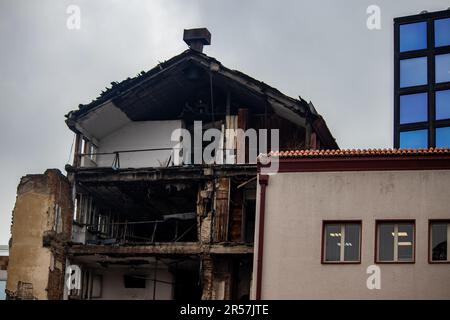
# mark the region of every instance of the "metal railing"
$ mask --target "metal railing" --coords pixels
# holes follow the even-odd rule
[[[134,239],[142,241],[151,243],[155,243],[156,235],[158,227],[161,224],[167,223],[168,219],[162,219],[164,220],[140,221],[129,221],[108,223],[90,224],[85,225],[90,232],[97,232],[107,236],[109,232],[102,231],[103,227],[106,226],[121,225],[123,228],[120,235],[109,235],[117,241],[125,242],[129,239]],[[137,236],[133,234],[128,234],[129,228],[127,227],[134,225],[141,225],[143,224],[152,226],[152,230],[151,234],[149,238],[145,237]],[[178,228],[178,223],[179,222],[175,221],[174,236],[169,242],[177,242],[181,240],[193,229],[197,226],[196,220],[191,226],[187,228],[179,235]],[[97,242],[99,239],[91,241]]]
[[[92,159],[92,157],[96,157],[100,155],[114,155],[114,158],[111,167],[116,169],[120,169],[120,154],[131,153],[149,152],[160,151],[172,151],[176,149],[180,150],[184,148],[167,147],[164,147],[162,148],[150,148],[142,149],[122,150],[110,152],[98,152],[80,153],[77,155],[78,159],[78,166],[81,166],[81,159],[86,156],[89,157],[90,160],[95,162],[96,161]],[[171,153],[168,163],[169,164],[173,157],[173,153]]]

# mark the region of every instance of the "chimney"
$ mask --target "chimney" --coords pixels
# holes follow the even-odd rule
[[[210,45],[211,41],[211,33],[205,28],[197,28],[195,29],[186,29],[184,30],[183,39],[190,48],[191,49],[200,52],[204,51],[203,50],[203,46],[206,45]]]

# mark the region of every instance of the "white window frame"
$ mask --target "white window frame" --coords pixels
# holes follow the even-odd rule
[[[92,162],[96,163],[97,158],[97,154],[98,148],[96,145],[91,142],[89,144],[89,157]]]
[[[415,227],[416,229],[415,221],[393,221],[383,220],[381,221],[377,221],[376,226],[376,239],[377,243],[376,262],[379,263],[415,263],[415,240],[416,242],[415,235]],[[393,246],[394,246],[393,260],[380,260],[380,225],[384,224],[394,224],[394,242]],[[402,261],[398,259],[398,250],[399,246],[398,235],[399,231],[398,230],[400,224],[412,224],[413,229],[412,234],[412,256],[410,260],[404,260]]]
[[[78,193],[74,198],[73,202],[74,202],[73,220],[74,222],[78,222],[79,217],[79,213],[80,197],[78,197]]]
[[[441,220],[443,221],[435,220],[431,220],[429,223],[429,261],[433,263],[449,263],[450,261],[450,220]],[[447,226],[447,259],[445,260],[433,260],[432,251],[433,247],[432,246],[432,228],[433,224],[446,224]]]
[[[353,221],[355,222],[349,221],[342,222],[336,221],[323,221],[323,242],[322,247],[323,252],[322,257],[322,263],[326,264],[341,263],[354,263],[356,264],[361,262],[361,256],[362,234],[362,221]],[[333,261],[328,261],[326,258],[326,244],[327,234],[326,230],[328,225],[336,225],[340,226],[340,251],[339,260]],[[359,238],[358,242],[359,246],[358,255],[358,260],[345,260],[345,226],[353,224],[357,225],[359,228]]]

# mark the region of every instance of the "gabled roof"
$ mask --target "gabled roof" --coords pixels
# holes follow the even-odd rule
[[[191,94],[196,91],[200,82],[207,83],[213,81],[214,85],[223,87],[242,99],[248,107],[264,109],[268,103],[275,112],[294,121],[311,123],[321,139],[331,148],[339,148],[324,121],[311,104],[300,98],[296,99],[286,96],[276,89],[239,71],[226,68],[217,60],[202,53],[189,49],[160,64],[146,72],[142,72],[132,78],[128,78],[121,82],[114,82],[93,101],[84,105],[80,104],[78,110],[71,111],[66,116],[66,122],[70,129],[79,133],[81,128],[77,124],[91,113],[97,111],[100,115],[100,108],[110,107],[110,103],[117,107],[132,121],[151,120],[165,120],[174,119],[180,114],[183,103],[183,95]],[[199,77],[200,81],[190,81],[189,77],[193,74]],[[179,106],[169,108],[168,105]]]

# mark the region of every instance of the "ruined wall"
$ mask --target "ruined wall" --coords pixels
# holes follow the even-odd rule
[[[203,287],[202,300],[218,300],[231,299],[231,274],[228,268],[228,260],[223,261],[223,260],[208,255],[203,257],[202,262],[202,277]]]
[[[215,191],[214,206],[214,212],[213,221],[214,225],[213,234],[213,242],[224,242],[228,241],[229,217],[230,188],[230,179],[228,178],[222,177],[217,180]]]
[[[70,186],[66,178],[57,169],[49,169],[44,174],[34,175],[28,175],[22,178],[18,187],[15,207],[13,211],[13,221],[11,229],[12,236],[10,250],[7,287],[7,293],[10,299],[58,299],[62,298],[65,264],[64,243],[70,239],[73,212]]]
[[[232,183],[230,177],[221,177],[212,179],[199,188],[197,203],[198,233],[200,244],[205,247],[212,244],[228,246],[243,241],[242,226],[244,222],[243,215],[243,209],[244,193],[243,189],[238,189],[236,183]],[[249,296],[252,267],[252,258],[242,256],[202,254],[201,261],[202,300],[242,299]]]

